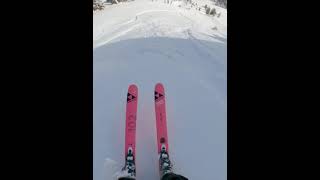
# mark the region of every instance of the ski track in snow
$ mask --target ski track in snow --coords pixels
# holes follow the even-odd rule
[[[226,180],[227,156],[226,111],[227,101],[227,38],[226,13],[222,8],[217,8],[217,12],[222,12],[220,19],[214,19],[195,10],[189,10],[160,2],[153,2],[145,0],[138,0],[131,2],[113,5],[94,15],[93,56],[93,90],[94,94],[93,101],[93,151],[94,153],[93,180],[116,180],[120,170],[124,163],[124,140],[126,92],[129,85],[133,83],[138,86],[139,93],[137,119],[137,133],[136,156],[137,180],[159,180],[154,104],[153,95],[154,86],[158,82],[163,82],[166,91],[168,134],[171,160],[173,164],[175,172],[180,173],[191,179],[212,180]],[[217,26],[217,30],[211,29]]]

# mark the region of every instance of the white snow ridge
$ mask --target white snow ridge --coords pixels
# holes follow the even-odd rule
[[[170,159],[173,164],[173,170],[191,180],[227,180],[227,9],[215,6],[211,0],[171,1],[167,3],[163,0],[135,0],[106,6],[104,10],[94,11],[93,20],[93,84],[93,180],[116,180],[121,169],[124,165],[124,149],[126,93],[129,85],[134,83],[139,87],[136,138],[136,180],[159,180],[154,101],[154,87],[156,83],[160,82],[165,86],[169,150]],[[216,10],[216,16],[207,15],[204,9],[205,5]]]

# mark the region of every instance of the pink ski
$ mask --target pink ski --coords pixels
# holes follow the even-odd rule
[[[135,161],[136,140],[136,122],[138,93],[138,89],[136,85],[133,84],[129,86],[127,95],[126,114],[125,136],[125,165],[122,170],[122,172],[118,178],[118,180],[134,180],[136,175]]]
[[[157,135],[158,153],[162,152],[161,151],[161,146],[164,145],[166,149],[167,153],[169,149],[168,144],[167,127],[166,118],[166,114],[165,95],[164,88],[162,84],[161,83],[157,83],[155,87],[155,105],[156,119]]]
[[[170,160],[169,155],[168,137],[167,132],[166,111],[165,93],[163,85],[161,83],[157,83],[155,87],[155,106],[156,118],[157,140],[158,147],[159,161],[159,165],[160,179],[163,180],[171,180],[175,179],[184,180],[188,180],[187,178],[181,175],[173,173],[173,166]]]
[[[125,154],[127,157],[128,151],[128,149],[131,147],[133,151],[133,155],[135,158],[135,149],[136,141],[135,143],[136,131],[136,121],[137,107],[138,93],[138,89],[136,85],[130,85],[128,89],[127,97],[126,114],[126,121],[125,140]]]
[[[169,151],[168,140],[167,129],[166,114],[166,110],[165,93],[163,85],[161,83],[157,83],[155,87],[155,108],[156,116],[157,142],[158,146],[159,162],[159,166],[160,178],[162,179],[168,176],[172,177],[176,177],[175,176],[172,169],[172,164],[169,157]]]

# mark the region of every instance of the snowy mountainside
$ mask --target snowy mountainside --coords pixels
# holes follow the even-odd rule
[[[124,138],[126,93],[129,85],[134,83],[138,86],[139,92],[137,120],[137,147],[136,154],[137,180],[159,180],[158,163],[158,157],[156,147],[156,134],[153,92],[156,83],[161,82],[165,87],[166,92],[168,131],[171,158],[175,172],[182,174],[190,179],[214,180],[226,180],[227,176],[227,54],[227,10],[213,5],[211,0],[195,0],[202,6],[211,3],[209,7],[214,7],[220,16],[209,16],[184,1],[165,4],[163,0],[137,0],[106,6],[104,10],[94,11],[93,20],[93,122],[93,170],[94,180],[115,180],[124,163]]]

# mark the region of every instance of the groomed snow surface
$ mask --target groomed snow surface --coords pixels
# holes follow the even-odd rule
[[[148,0],[137,0],[108,6],[103,10],[94,12],[93,21],[93,75],[94,79],[93,90],[94,95],[93,100],[93,176],[94,180],[115,180],[124,164],[124,140],[126,95],[128,86],[135,83],[139,89],[136,138],[137,143],[136,154],[137,180],[159,180],[154,103],[154,87],[157,82],[164,84],[166,93],[167,119],[170,152],[170,158],[173,163],[175,172],[182,174],[192,180],[227,180],[227,13],[226,9],[215,7],[211,1],[197,0],[198,4],[204,3],[216,8],[219,18],[206,15],[183,1],[165,4],[163,0],[154,1]]]

